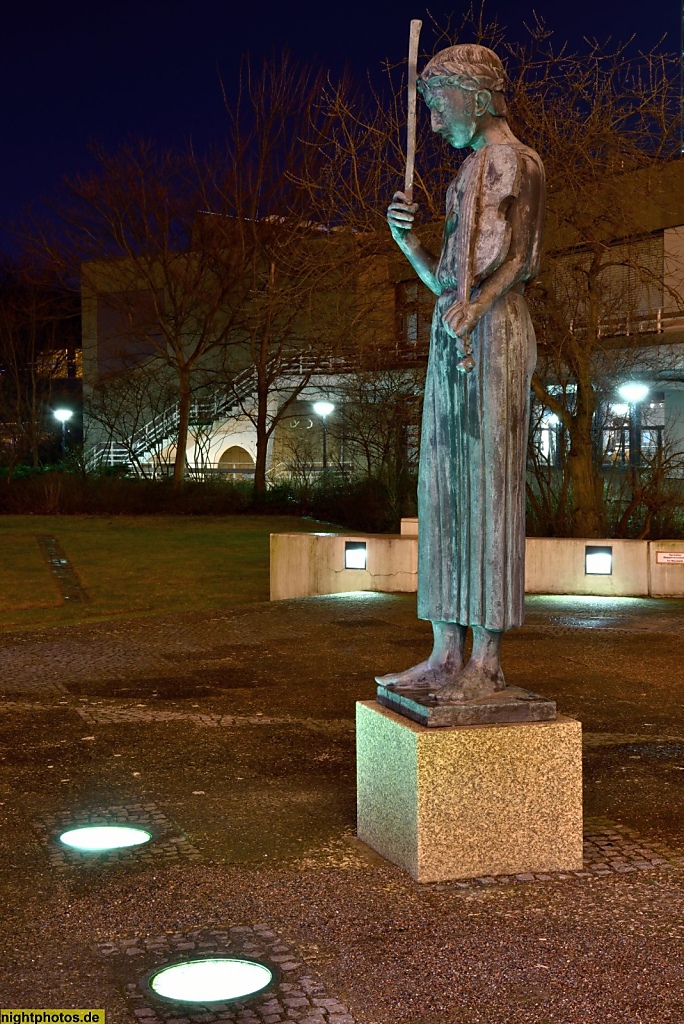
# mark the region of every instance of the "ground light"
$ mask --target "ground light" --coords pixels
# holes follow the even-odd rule
[[[149,842],[152,837],[150,833],[138,827],[115,825],[91,825],[72,829],[61,834],[59,838],[63,844],[73,849],[84,852],[103,852],[137,846]]]
[[[275,970],[258,961],[231,957],[212,957],[187,961],[163,967],[148,975],[145,982],[156,996],[177,1002],[203,1004],[241,999],[258,994],[268,987],[274,979]]]

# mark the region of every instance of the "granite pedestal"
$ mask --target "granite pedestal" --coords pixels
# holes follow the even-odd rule
[[[582,868],[582,798],[581,723],[563,716],[547,722],[427,728],[372,701],[357,703],[357,775],[358,837],[379,853],[408,871],[416,881],[427,882],[492,875],[574,870]]]

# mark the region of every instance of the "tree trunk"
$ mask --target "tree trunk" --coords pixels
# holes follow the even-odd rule
[[[568,462],[572,496],[572,537],[599,538],[603,533],[603,480],[597,469],[594,454],[591,427],[592,419],[591,415],[583,415],[574,418]]]
[[[269,435],[267,424],[268,389],[262,381],[258,381],[257,386],[256,447],[256,454],[254,484],[254,491],[255,497],[262,496],[266,490],[266,472]]]
[[[182,372],[179,376],[179,419],[176,451],[173,476],[173,485],[175,489],[181,487],[185,476],[186,456],[189,421],[190,395],[190,381],[188,372]]]
[[[31,391],[30,396],[30,446],[32,465],[34,469],[38,468],[40,464],[39,444],[41,429],[41,415],[37,405],[36,383],[32,376],[30,384]],[[62,459],[65,453],[61,451]]]

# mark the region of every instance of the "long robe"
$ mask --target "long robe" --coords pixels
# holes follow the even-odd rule
[[[482,626],[499,632],[522,625],[524,615],[525,475],[531,377],[536,363],[536,341],[524,294],[524,283],[538,272],[544,209],[543,167],[537,154],[521,144],[486,146],[468,157],[447,193],[447,216],[437,278],[442,289],[433,316],[423,415],[418,494],[419,535],[418,616],[424,619]],[[526,213],[527,260],[513,287],[499,299],[477,325],[471,336],[475,367],[470,373],[459,372],[457,343],[445,330],[442,315],[463,293],[464,274],[474,290],[506,259],[512,230],[504,223],[496,253],[489,253],[484,266],[476,248],[484,240],[472,236],[492,182],[500,184],[508,172],[508,202],[515,200],[525,175],[536,175],[539,205]]]

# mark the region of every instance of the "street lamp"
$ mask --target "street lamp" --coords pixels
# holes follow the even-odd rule
[[[649,392],[649,386],[638,382],[628,382],[618,388],[620,396],[629,404],[629,432],[630,436],[629,463],[631,468],[635,468],[638,463],[638,447],[638,423],[637,406],[645,399]]]
[[[313,405],[314,412],[321,417],[323,432],[323,470],[325,471],[327,467],[327,431],[326,422],[327,416],[333,412],[335,407],[334,404],[328,401],[318,401]]]
[[[630,382],[623,385],[618,389],[621,397],[630,404],[640,403],[645,398],[649,391],[649,386],[636,382]]]
[[[55,417],[61,424],[61,443],[62,455],[64,456],[66,449],[66,425],[73,415],[73,411],[66,408],[56,408],[53,413]]]

